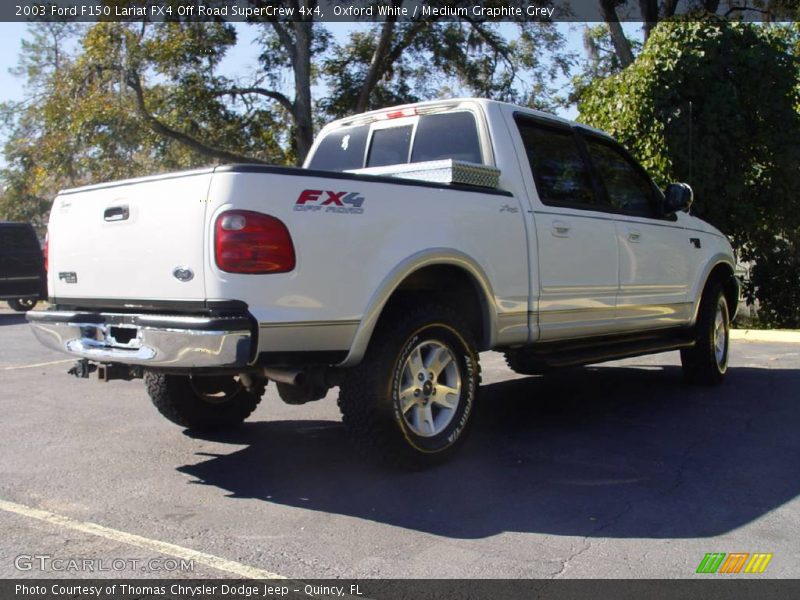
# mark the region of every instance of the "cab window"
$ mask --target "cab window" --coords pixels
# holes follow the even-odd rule
[[[464,110],[422,115],[410,124],[404,119],[405,124],[394,126],[381,121],[376,124],[345,127],[331,131],[320,142],[308,165],[310,169],[338,171],[355,170],[365,167],[376,167],[448,159],[483,164],[480,139],[476,118],[471,112]]]
[[[411,162],[421,162],[445,159],[450,159],[482,164],[481,148],[475,118],[470,112],[462,111],[427,115],[421,116],[418,122]]]
[[[408,162],[409,151],[412,133],[412,125],[380,129],[373,131],[366,167],[376,167],[399,164],[404,164]]]
[[[333,171],[342,171],[362,168],[369,129],[367,125],[352,127],[345,127],[332,131],[322,139],[309,164],[309,169],[315,169]]]
[[[613,208],[621,212],[635,216],[654,217],[656,213],[656,202],[654,186],[651,181],[638,167],[634,165],[622,150],[607,142],[592,139],[588,139],[587,144],[590,157],[608,196],[608,200]]]
[[[540,200],[545,205],[593,209],[599,209],[592,187],[588,169],[577,143],[576,137],[569,128],[551,127],[523,118],[518,118],[517,123]]]

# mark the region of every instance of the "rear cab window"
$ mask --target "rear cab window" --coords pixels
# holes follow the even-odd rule
[[[322,139],[308,167],[314,169],[333,171],[342,171],[363,168],[368,132],[368,126],[357,126],[355,127],[344,127],[332,131]]]
[[[480,164],[484,163],[477,120],[474,114],[467,110],[454,110],[446,112],[399,118],[396,124],[389,120],[382,120],[367,124],[334,129],[322,139],[306,167],[313,169],[338,171],[449,159]]]

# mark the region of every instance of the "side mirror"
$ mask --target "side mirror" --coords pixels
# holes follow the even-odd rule
[[[673,214],[679,211],[688,211],[693,201],[693,192],[690,186],[685,183],[672,183],[666,188],[663,209],[665,215]]]

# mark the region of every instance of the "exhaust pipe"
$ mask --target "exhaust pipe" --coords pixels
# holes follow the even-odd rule
[[[268,367],[264,367],[262,373],[264,376],[273,381],[298,386],[303,385],[307,379],[306,374],[304,371],[293,369],[284,369]]]

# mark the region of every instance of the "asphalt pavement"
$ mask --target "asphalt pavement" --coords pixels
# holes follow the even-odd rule
[[[514,376],[495,352],[481,355],[484,376],[473,431],[459,455],[446,465],[420,473],[399,472],[363,463],[347,444],[332,391],[324,400],[298,407],[282,404],[271,385],[255,414],[237,431],[213,437],[196,437],[163,419],[150,403],[141,381],[101,383],[68,376],[69,358],[39,346],[21,316],[0,308],[0,577],[238,577],[268,573],[293,578],[654,578],[692,578],[706,552],[773,553],[765,573],[738,577],[800,577],[800,344],[736,340],[732,345],[730,374],[719,388],[694,388],[683,384],[677,353],[632,359],[540,377]]]

